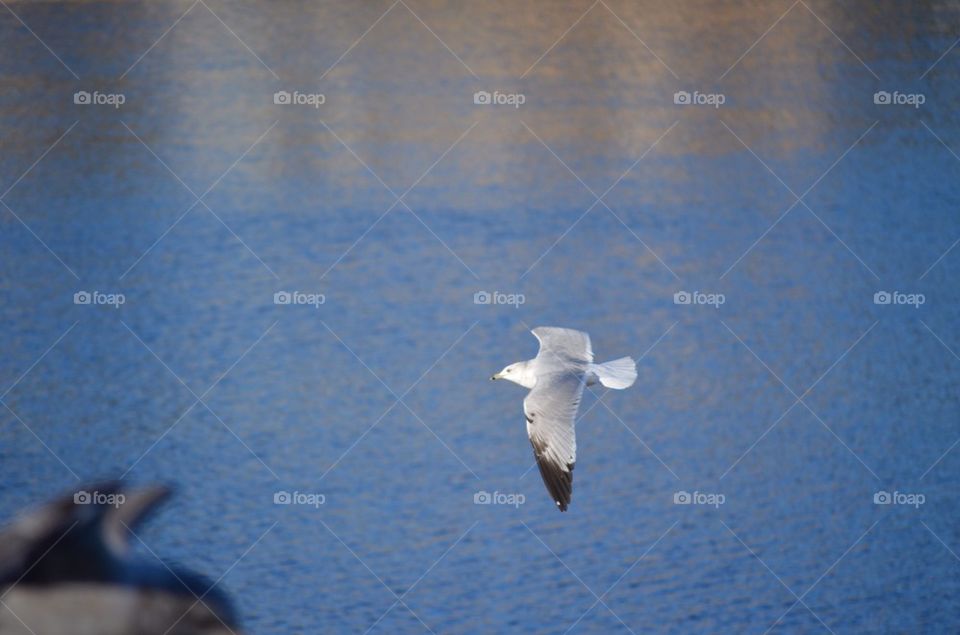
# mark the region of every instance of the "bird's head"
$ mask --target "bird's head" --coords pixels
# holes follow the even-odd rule
[[[491,380],[496,380],[501,379],[512,380],[519,376],[521,370],[520,367],[522,363],[518,361],[518,363],[511,364],[505,367],[500,371],[491,376]]]
[[[527,367],[528,363],[524,361],[511,364],[507,366],[497,373],[492,376],[490,380],[496,380],[500,379],[507,380],[520,385],[528,387]]]

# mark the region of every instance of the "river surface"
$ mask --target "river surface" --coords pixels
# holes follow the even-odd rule
[[[927,633],[960,631],[960,527],[958,519],[960,334],[960,119],[959,8],[952,2],[588,3],[267,3],[203,2],[14,2],[0,12],[0,272],[1,516],[103,477],[171,483],[178,495],[138,533],[153,552],[202,572],[232,593],[250,633]],[[588,330],[598,360],[630,355],[639,360],[637,385],[623,392],[589,388],[581,404],[573,503],[558,514],[539,480],[521,417],[522,388],[487,379],[506,364],[535,355],[538,324]]]

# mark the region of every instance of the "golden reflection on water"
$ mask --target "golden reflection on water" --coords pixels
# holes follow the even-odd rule
[[[75,120],[81,122],[57,153],[70,158],[77,178],[106,171],[143,196],[153,196],[159,178],[177,182],[119,122],[128,125],[197,195],[217,184],[206,200],[219,215],[270,217],[277,209],[307,218],[346,213],[364,221],[330,248],[339,254],[410,186],[417,185],[404,200],[418,212],[451,215],[493,214],[502,224],[518,211],[565,214],[545,221],[545,233],[557,237],[644,154],[651,156],[632,170],[607,198],[632,228],[665,227],[670,216],[710,209],[714,188],[733,183],[742,193],[735,212],[756,215],[747,225],[771,224],[792,201],[758,161],[750,175],[731,175],[727,166],[746,152],[734,133],[796,191],[804,191],[878,116],[870,97],[895,66],[928,66],[950,45],[943,23],[958,16],[957,6],[944,2],[876,7],[873,3],[705,2],[510,3],[503,0],[480,4],[409,1],[409,9],[386,2],[336,5],[209,2],[216,16],[198,4],[167,35],[163,32],[192,5],[185,3],[23,5],[23,14],[81,76],[77,82],[30,38],[19,34],[10,42],[26,62],[6,67],[3,80],[18,97],[0,102],[6,133],[2,146],[14,164],[26,167]],[[71,100],[73,90],[98,87],[125,92],[129,99],[120,111],[76,109]],[[151,213],[157,225],[144,230],[142,250],[185,210],[184,203],[168,201]],[[326,101],[320,108],[279,106],[272,102],[276,90],[324,93]],[[672,98],[677,90],[725,94],[721,109],[676,106]],[[474,90],[524,94],[522,107],[474,105]],[[654,247],[669,260],[685,250],[684,239],[667,232]],[[733,260],[761,230],[744,229],[723,259]],[[484,258],[468,240],[444,235],[478,267]],[[633,255],[637,267],[661,268],[644,248]],[[58,36],[63,21],[80,21],[92,28]],[[27,199],[41,181],[26,180],[11,197]],[[957,72],[946,62],[929,79],[949,82]],[[518,240],[511,258],[529,264],[529,246]],[[942,50],[926,50],[919,31],[943,40]],[[533,247],[541,253],[555,237]]]
[[[715,156],[744,151],[724,123],[762,156],[786,161],[803,149],[836,156],[876,118],[868,100],[885,65],[937,57],[906,43],[918,29],[939,34],[959,14],[955,3],[936,2],[878,7],[873,3],[702,2],[512,3],[504,0],[470,5],[410,0],[409,9],[386,2],[342,5],[210,2],[214,14],[197,5],[165,36],[164,29],[190,7],[189,3],[67,4],[62,14],[97,27],[56,44],[82,72],[79,84],[47,63],[4,76],[7,85],[22,92],[41,91],[47,107],[72,117],[68,94],[79,85],[101,85],[131,94],[120,115],[150,146],[167,147],[166,161],[193,188],[203,192],[276,121],[277,125],[252,157],[238,165],[237,182],[265,186],[294,174],[306,174],[341,191],[381,188],[352,152],[399,194],[412,184],[467,130],[477,125],[444,160],[450,208],[457,208],[458,183],[481,189],[504,183],[518,188],[557,187],[571,175],[542,145],[540,139],[597,193],[604,191],[676,121],[681,123],[655,150],[666,156]],[[324,93],[327,102],[320,108],[279,108],[271,100],[277,89]],[[524,93],[527,102],[520,108],[474,106],[471,94],[479,89]],[[672,101],[676,90],[724,93],[726,102],[721,109],[678,107]],[[40,132],[13,125],[8,138],[11,152],[27,148]],[[23,10],[43,35],[51,8],[31,5]],[[13,122],[26,115],[21,99],[0,105]],[[826,166],[815,165],[795,179],[807,183]],[[538,169],[553,161],[547,177]],[[216,17],[221,15],[236,37]]]

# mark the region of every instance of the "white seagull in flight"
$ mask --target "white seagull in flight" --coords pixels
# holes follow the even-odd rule
[[[572,496],[572,473],[576,457],[575,419],[584,387],[598,382],[611,389],[625,389],[632,385],[637,377],[636,364],[632,358],[624,357],[601,364],[594,363],[590,339],[587,333],[571,329],[551,327],[538,327],[531,330],[541,346],[535,359],[510,364],[490,379],[506,379],[531,390],[524,400],[524,412],[527,430],[540,472],[547,489],[560,511],[566,511]]]

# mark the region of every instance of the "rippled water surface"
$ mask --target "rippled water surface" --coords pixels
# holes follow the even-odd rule
[[[957,525],[960,254],[960,166],[958,10],[951,2],[589,3],[260,3],[205,0],[198,3],[14,3],[0,14],[0,275],[2,516],[91,479],[114,476],[176,484],[179,494],[141,534],[152,550],[223,581],[252,633],[390,632],[551,633],[956,632],[960,626],[960,529]],[[624,392],[587,391],[581,409],[573,505],[559,515],[539,482],[521,417],[522,388],[486,381],[493,371],[537,352],[529,327],[550,324],[589,330],[598,359],[630,354],[639,360],[637,385]],[[74,304],[74,293],[123,293],[122,307]],[[277,491],[323,494],[323,506],[273,504]],[[873,504],[878,491],[923,494],[921,506]],[[73,103],[77,91],[124,95],[121,107]],[[479,291],[523,294],[522,306],[474,304]],[[283,290],[324,295],[322,306],[274,304]],[[473,504],[478,491],[523,496],[522,506]],[[722,494],[722,506],[673,504],[677,493]],[[722,294],[722,305],[675,304],[678,292]],[[473,103],[481,90],[524,97],[520,106]],[[273,103],[276,91],[323,96],[323,105]],[[875,293],[923,294],[916,304],[879,304]],[[923,105],[874,103],[879,90],[898,100],[923,96]],[[674,103],[678,90],[702,99],[723,105]]]

